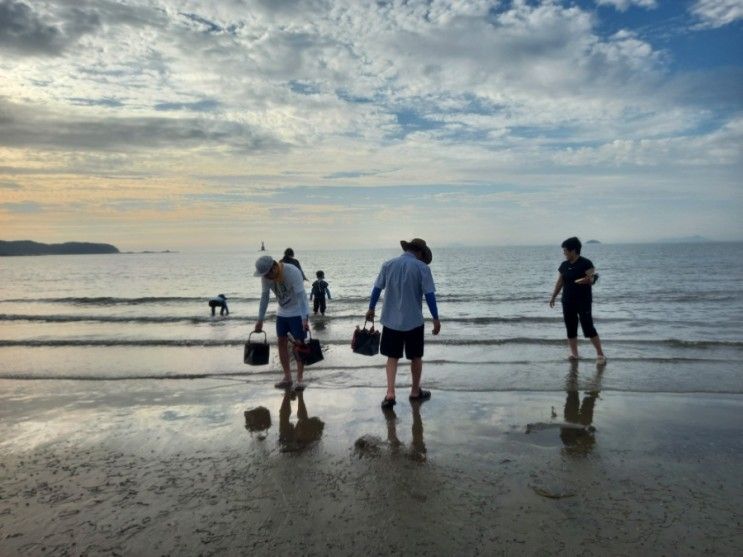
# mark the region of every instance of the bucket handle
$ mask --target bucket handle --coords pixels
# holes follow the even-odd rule
[[[257,334],[263,333],[264,335],[264,344],[268,344],[267,341],[267,336],[265,331],[259,331],[261,332],[253,331],[249,334],[248,341],[249,343],[250,341],[250,337],[254,334],[259,333]]]

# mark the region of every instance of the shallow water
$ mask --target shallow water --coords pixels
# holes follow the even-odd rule
[[[270,365],[254,368],[242,365],[242,346],[256,319],[260,281],[252,276],[252,262],[259,253],[174,253],[0,258],[0,378],[83,378],[87,379],[234,376],[259,383],[273,381],[278,365],[274,346]],[[605,390],[743,393],[740,362],[743,351],[743,243],[681,245],[586,245],[583,254],[593,261],[601,277],[594,289],[594,318],[610,361],[604,380]],[[546,306],[562,256],[559,247],[435,249],[432,266],[443,325],[440,337],[427,336],[425,377],[428,384],[444,390],[515,390],[536,391],[562,389],[566,374],[564,330],[559,309]],[[313,335],[326,346],[326,358],[307,372],[316,387],[333,389],[356,385],[382,386],[382,356],[369,358],[353,354],[348,347],[354,327],[362,323],[370,289],[381,262],[398,254],[397,249],[348,251],[296,251],[308,276],[323,268],[333,296],[325,318],[313,319]],[[231,316],[211,318],[205,301],[219,292],[228,295]],[[591,365],[592,348],[583,340],[581,369]],[[269,339],[275,339],[272,322],[268,324]]]

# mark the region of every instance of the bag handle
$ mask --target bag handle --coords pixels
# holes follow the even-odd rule
[[[307,340],[312,340],[311,331],[312,330],[307,330],[307,337],[305,340],[301,341],[296,340],[293,336],[292,334],[291,338],[291,342],[296,346],[301,346],[305,345]]]
[[[250,341],[250,337],[254,334],[259,333],[257,334],[263,333],[264,335],[264,343],[267,344],[267,336],[265,331],[259,331],[261,332],[256,331],[252,331],[249,335],[248,340],[249,343]]]
[[[371,326],[370,331],[374,331],[375,330],[374,323],[375,323],[374,320],[375,319],[369,320],[365,318],[365,320],[363,326],[363,330],[366,330],[366,326],[367,322],[371,322],[372,325]]]

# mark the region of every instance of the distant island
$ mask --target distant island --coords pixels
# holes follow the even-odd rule
[[[586,244],[601,244],[601,242],[597,240],[593,239],[587,241]]]
[[[120,253],[117,247],[110,244],[81,242],[69,242],[58,244],[47,244],[31,241],[4,241],[0,240],[0,256],[27,256],[50,255],[93,254],[105,254]]]

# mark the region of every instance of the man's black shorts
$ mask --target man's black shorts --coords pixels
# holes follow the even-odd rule
[[[382,355],[398,359],[402,357],[404,347],[405,357],[409,360],[422,357],[424,353],[424,324],[418,327],[408,331],[400,331],[386,327],[383,327],[380,346],[380,351]]]

